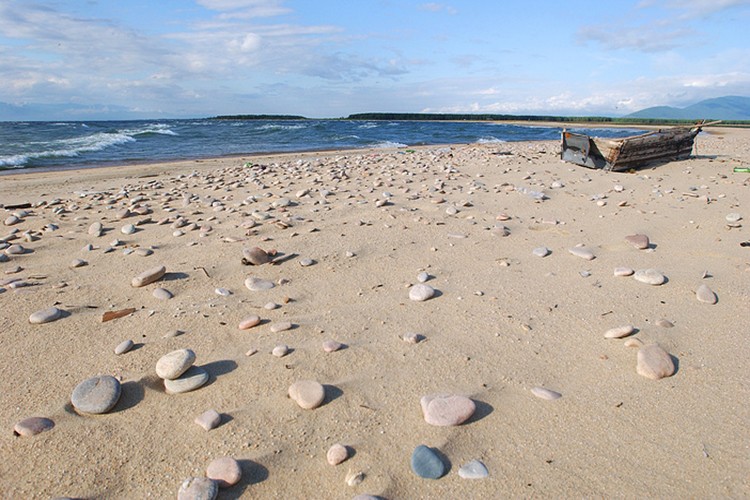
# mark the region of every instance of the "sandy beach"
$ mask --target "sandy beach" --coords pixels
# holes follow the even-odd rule
[[[275,155],[71,171],[3,175],[0,183],[0,343],[0,490],[2,498],[176,498],[184,479],[205,476],[212,460],[232,456],[242,469],[238,484],[219,490],[218,498],[350,499],[363,494],[385,499],[639,497],[745,498],[750,496],[750,350],[746,339],[750,317],[750,174],[732,171],[750,165],[750,130],[714,128],[698,137],[694,158],[629,173],[607,173],[560,162],[558,142],[505,143]],[[171,395],[155,367],[164,354],[190,348],[209,381],[193,391]],[[112,408],[98,415],[83,411],[70,400],[79,383],[100,375],[115,377],[121,391]],[[420,399],[439,393],[474,406],[458,425],[433,426],[425,420]],[[638,352],[655,343],[669,355],[675,373],[656,380],[638,373]],[[439,480],[418,477],[409,462],[419,444],[432,448],[445,469]],[[323,387],[323,404],[308,410],[289,397],[290,386],[308,379]],[[55,424],[36,435],[19,435],[13,428],[30,417],[44,417]],[[256,247],[268,252],[271,263],[244,265],[242,251]],[[487,477],[466,480],[462,469],[474,459],[486,465]],[[167,272],[151,283],[133,287],[133,278],[162,265]],[[219,425],[207,431],[194,420],[211,408],[220,415]],[[326,460],[330,447],[344,444],[346,460],[334,466]],[[637,281],[627,269],[641,277],[647,269],[665,279],[660,286]],[[59,312],[39,322],[29,322],[34,313],[52,308]],[[611,329],[633,326],[623,338],[604,338]],[[435,295],[414,301],[420,284]],[[131,310],[121,317],[102,322],[105,313]],[[243,330],[238,325],[255,315],[260,323]],[[117,355],[114,349],[129,339],[133,347]],[[274,286],[265,290],[249,290],[252,283]]]

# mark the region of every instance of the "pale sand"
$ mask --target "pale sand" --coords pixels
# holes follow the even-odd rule
[[[750,249],[739,244],[750,239],[750,174],[731,173],[734,166],[750,166],[750,130],[715,129],[697,139],[697,158],[627,174],[606,173],[559,162],[557,142],[419,148],[416,153],[384,150],[286,155],[0,177],[0,204],[63,200],[64,215],[40,205],[16,229],[40,231],[52,221],[60,228],[24,245],[34,251],[0,264],[0,279],[19,277],[38,285],[0,293],[0,487],[3,498],[174,498],[184,478],[203,475],[211,459],[226,455],[242,460],[244,475],[240,485],[220,493],[220,498],[350,498],[360,493],[400,498],[619,497],[750,497],[750,351],[747,338],[750,315]],[[167,395],[153,369],[161,355],[187,346],[211,375],[210,384],[188,394]],[[623,346],[626,339],[604,339],[605,330],[629,324],[638,328],[635,338],[658,343],[679,360],[676,375],[655,382],[636,374],[636,349]],[[111,414],[79,417],[70,407],[70,393],[79,382],[98,373],[122,377],[124,395]],[[115,211],[128,203],[125,198],[106,206],[125,185],[131,199],[143,194],[155,220],[179,214],[214,231],[201,239],[198,229],[176,238],[168,225],[147,224],[128,237],[119,228],[144,216],[115,221]],[[419,397],[439,391],[472,396],[479,408],[471,421],[458,427],[433,427],[423,421]],[[450,472],[439,480],[420,479],[409,470],[410,453],[420,444],[438,448],[450,463]],[[290,383],[311,378],[327,385],[327,402],[315,410],[302,410],[286,396]],[[259,246],[317,261],[306,268],[293,259],[274,266],[241,266],[242,247]],[[659,269],[669,278],[664,286],[650,286],[612,273],[618,266]],[[31,415],[53,418],[55,429],[32,437],[14,437],[13,424]],[[439,296],[422,303],[409,301],[408,288],[425,269]],[[263,221],[250,236],[239,224],[255,209],[291,224],[286,230]],[[167,266],[167,278],[142,288],[131,288],[132,277],[161,263]],[[71,314],[54,323],[29,325],[29,314],[56,304]],[[473,459],[483,460],[491,474],[486,480],[459,479],[458,467]],[[155,246],[150,257],[102,252],[116,237],[129,246]],[[178,190],[222,200],[232,214],[195,202],[184,209]],[[356,454],[335,468],[326,462],[326,450],[336,442],[350,446]],[[251,292],[242,285],[247,275],[290,282],[266,292]],[[207,432],[192,421],[210,407],[223,414],[222,426]],[[241,168],[245,160],[270,166],[257,182],[228,187],[255,170]],[[623,239],[634,232],[649,235],[654,251],[637,250]],[[716,306],[697,302],[694,292],[703,282],[719,295]],[[104,311],[135,307],[133,315],[102,324]],[[513,189],[516,185],[544,191],[550,198],[539,203]],[[530,393],[538,385],[561,393],[563,398],[548,402]],[[492,232],[499,213],[509,214],[507,238]],[[581,242],[597,256],[589,262],[567,252]],[[267,322],[242,332],[237,323],[255,313]],[[324,353],[320,344],[329,337],[348,345],[343,351]],[[139,348],[117,357],[113,348],[130,337]],[[94,220],[112,230],[98,239],[86,234]],[[290,320],[297,328],[272,335],[271,323]],[[151,292],[160,285],[176,295],[170,300],[156,300]],[[282,195],[298,203],[284,211],[270,207]],[[728,229],[725,215],[740,212],[742,228]],[[347,472],[366,474],[359,486],[346,485]],[[294,350],[282,359],[269,354],[280,343]],[[427,338],[416,346],[400,338],[411,331]],[[388,190],[392,204],[376,209],[375,202]],[[542,244],[553,251],[543,259],[530,253]],[[88,260],[88,267],[67,268],[73,258]],[[674,329],[655,326],[661,317],[673,321]],[[228,298],[214,294],[217,286],[234,291]],[[272,312],[261,307],[271,300],[283,305]],[[25,270],[8,276],[3,272],[19,264]],[[172,339],[163,336],[176,328],[186,333]],[[294,198],[300,189],[311,189],[311,197]],[[450,203],[458,205],[458,215],[445,214]],[[444,194],[429,192],[442,179]],[[172,202],[163,203],[164,193],[175,190]],[[320,188],[332,192],[321,205]],[[603,208],[592,198],[607,195]],[[158,180],[163,187],[139,189]],[[0,237],[13,229],[0,225]],[[565,187],[549,189],[555,179]],[[242,205],[253,194],[259,201]]]

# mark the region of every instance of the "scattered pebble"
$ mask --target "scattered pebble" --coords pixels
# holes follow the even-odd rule
[[[428,479],[438,479],[446,473],[446,466],[434,450],[424,445],[419,445],[414,449],[411,459],[411,466],[412,470],[417,476]]]
[[[194,422],[205,430],[209,431],[215,428],[220,424],[221,420],[221,416],[215,409],[210,409],[195,418]]]
[[[250,276],[245,281],[245,285],[249,290],[254,291],[263,291],[272,289],[276,285],[272,282],[264,279]]]
[[[410,300],[415,301],[425,301],[433,297],[435,293],[435,291],[431,286],[421,283],[412,286],[409,291],[409,296]]]
[[[644,283],[657,286],[662,284],[666,281],[666,277],[662,273],[655,269],[642,269],[635,271],[633,276],[635,280]]]
[[[403,335],[402,340],[408,343],[415,344],[417,344],[426,338],[422,335],[417,333],[411,332],[410,332]]]
[[[302,258],[304,259],[300,259],[299,262],[300,266],[304,267],[308,267],[313,265],[316,262],[312,259],[306,258]]]
[[[270,326],[270,331],[273,333],[278,333],[284,331],[290,330],[293,326],[291,322],[277,322],[279,323],[275,323]]]
[[[318,407],[323,403],[325,396],[325,388],[319,383],[312,380],[301,380],[294,383],[289,387],[288,392],[289,397],[299,405],[302,409],[313,409]]]
[[[532,254],[538,257],[545,257],[549,255],[550,254],[550,250],[546,247],[542,246],[543,247],[537,247],[532,250]]]
[[[258,247],[254,247],[249,249],[243,249],[243,263],[250,265],[260,265],[268,263],[273,259],[269,256],[267,252]]]
[[[28,437],[47,431],[53,428],[56,424],[51,419],[44,417],[29,417],[15,424],[14,429],[14,433],[19,436]]]
[[[209,379],[208,371],[198,366],[192,366],[176,379],[164,379],[164,386],[168,394],[175,394],[189,392],[197,389],[204,385]]]
[[[82,259],[77,258],[72,260],[69,264],[69,266],[71,269],[83,267],[89,264],[88,263],[88,262]]]
[[[56,320],[62,317],[63,311],[54,306],[49,308],[37,311],[31,314],[29,318],[29,323],[34,324],[42,324],[51,322]]]
[[[443,394],[434,394],[421,397],[420,402],[424,418],[428,424],[436,426],[454,426],[462,424],[474,414],[476,407],[474,401],[467,397],[459,395]]]
[[[640,348],[637,357],[637,366],[636,370],[638,374],[650,379],[657,380],[662,378],[671,376],[675,372],[675,367],[670,355],[662,348],[657,344],[650,344]]]
[[[158,280],[164,276],[166,272],[166,267],[162,265],[161,266],[157,266],[150,269],[133,278],[131,284],[134,287],[142,287]]]
[[[169,290],[159,287],[153,290],[152,295],[156,298],[160,300],[166,300],[170,299],[174,296],[173,295]]]
[[[585,247],[574,247],[569,249],[569,253],[575,256],[582,258],[586,260],[592,260],[596,257],[591,250]]]
[[[658,320],[657,319],[656,325],[665,328],[670,328],[674,327],[674,324],[670,321],[666,319],[662,318]]]
[[[76,409],[82,413],[95,414],[102,414],[108,412],[115,406],[119,399],[121,394],[121,386],[119,381],[114,377],[107,375],[102,375],[87,379],[77,385],[73,391],[71,397],[71,402]]]
[[[632,334],[635,330],[635,327],[631,325],[626,325],[618,327],[612,328],[608,330],[604,333],[604,337],[610,339],[617,339],[625,337]]]
[[[338,443],[331,446],[327,452],[326,456],[327,462],[331,465],[337,465],[345,461],[348,457],[349,453],[346,447]]]
[[[420,272],[417,276],[417,280],[419,283],[423,283],[427,282],[430,278],[430,275],[426,272]]]
[[[212,479],[201,477],[192,477],[185,480],[181,485],[178,491],[177,498],[179,500],[212,500],[217,497],[219,489],[218,484]]]
[[[196,359],[195,353],[189,349],[178,349],[162,356],[156,363],[156,372],[159,377],[163,379],[175,379],[179,377],[184,373],[192,366]]]
[[[458,474],[460,478],[467,479],[482,479],[488,477],[489,475],[488,469],[486,467],[481,461],[475,459],[468,462],[459,468]]]
[[[323,351],[329,353],[334,352],[340,350],[343,346],[343,344],[334,340],[330,339],[322,342],[322,347]]]
[[[631,276],[633,275],[635,271],[631,268],[625,267],[618,267],[614,269],[614,276],[619,277],[624,277]]]
[[[735,223],[740,221],[742,218],[741,214],[737,213],[728,213],[725,218],[727,222],[731,223]]]
[[[216,287],[215,292],[217,295],[226,297],[232,295],[232,292],[229,290],[225,288],[217,288]]]
[[[633,235],[629,235],[625,237],[626,242],[630,243],[634,247],[638,249],[646,249],[649,247],[650,243],[648,236],[641,234],[635,234]]]
[[[282,344],[274,347],[272,351],[272,355],[273,355],[280,358],[286,356],[289,352],[290,348],[286,345]]]
[[[698,301],[705,303],[712,304],[716,304],[718,300],[717,296],[706,284],[701,284],[698,288],[696,292],[696,297]]]
[[[252,315],[244,318],[239,324],[239,329],[244,330],[249,329],[260,324],[262,319],[256,315]]]
[[[542,399],[549,400],[555,400],[561,398],[562,396],[561,394],[555,391],[542,387],[535,387],[531,389],[531,393],[537,397]]]
[[[636,338],[629,338],[624,342],[624,346],[630,348],[635,347],[639,348],[644,345],[642,341],[640,339]]]
[[[242,476],[242,471],[238,461],[231,457],[221,457],[213,460],[207,467],[206,474],[207,478],[214,480],[217,484],[219,488],[228,488],[238,483]]]
[[[125,340],[119,344],[115,347],[114,352],[116,355],[120,355],[126,353],[132,349],[135,343],[131,340]]]

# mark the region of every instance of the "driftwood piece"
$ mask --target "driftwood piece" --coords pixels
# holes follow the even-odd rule
[[[115,311],[108,311],[103,314],[102,318],[102,322],[105,322],[127,316],[135,312],[136,308],[129,308]]]

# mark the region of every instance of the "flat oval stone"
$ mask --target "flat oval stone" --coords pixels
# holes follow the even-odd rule
[[[662,273],[655,269],[642,269],[635,271],[633,276],[635,280],[644,283],[651,285],[661,285],[666,281],[666,277]]]
[[[474,401],[467,397],[459,395],[443,394],[435,394],[431,395],[423,396],[420,401],[425,421],[430,425],[441,426],[451,426],[460,425],[471,417],[474,413],[476,409]]]
[[[664,318],[660,318],[662,319],[657,320],[656,324],[661,327],[664,328],[670,328],[674,327],[674,324],[670,321]]]
[[[662,348],[657,344],[650,344],[640,348],[637,355],[637,373],[647,378],[655,380],[671,376],[675,372],[675,367],[670,355]]]
[[[174,296],[173,295],[169,290],[159,287],[153,290],[152,295],[156,298],[160,300],[166,300],[170,299]]]
[[[341,463],[347,459],[349,454],[347,448],[342,445],[338,443],[331,446],[327,452],[326,456],[327,462],[331,465],[337,465]]]
[[[613,274],[617,277],[624,277],[633,275],[635,271],[631,268],[625,267],[617,267],[616,269],[615,267]]]
[[[55,307],[51,307],[49,308],[37,311],[31,314],[28,321],[32,324],[41,324],[48,323],[54,321],[58,319],[62,316],[62,310]]]
[[[270,326],[270,331],[273,333],[278,333],[284,331],[290,330],[293,326],[291,322],[277,322],[279,323],[275,323]]]
[[[330,339],[328,340],[327,340],[322,343],[322,347],[323,351],[329,353],[337,351],[343,347],[343,344],[334,340]]]
[[[425,301],[433,297],[436,291],[430,286],[423,283],[419,283],[412,286],[409,291],[409,299],[413,301]]]
[[[459,469],[458,474],[460,478],[467,479],[482,479],[488,477],[489,473],[487,468],[481,461],[477,460],[472,460],[465,464]]]
[[[574,247],[569,249],[569,253],[575,256],[582,258],[586,260],[592,260],[596,257],[591,250],[585,247]]]
[[[213,429],[217,427],[221,422],[221,416],[215,409],[210,409],[195,418],[194,422],[205,430],[208,431]]]
[[[638,249],[648,249],[650,242],[648,236],[641,234],[635,234],[633,235],[629,235],[625,237],[626,242],[630,243],[633,246]]]
[[[430,278],[430,275],[426,272],[422,271],[424,272],[420,272],[417,276],[417,280],[419,283],[423,283],[427,282]]]
[[[715,293],[705,284],[701,284],[698,288],[696,292],[696,297],[698,301],[710,304],[717,304],[718,299]]]
[[[417,476],[428,479],[438,479],[446,473],[446,467],[442,460],[432,449],[424,445],[419,445],[414,449],[411,459],[411,466],[412,470]]]
[[[302,258],[304,259],[300,259],[299,262],[300,266],[304,267],[308,267],[313,265],[316,262],[312,259],[306,258]]]
[[[7,255],[19,255],[23,254],[27,251],[26,250],[22,245],[18,244],[13,244],[4,250]]]
[[[561,398],[562,396],[561,394],[555,391],[542,387],[535,387],[531,389],[532,394],[542,399],[549,400],[555,400]]]
[[[185,480],[180,487],[177,496],[178,500],[213,500],[217,497],[219,489],[218,485],[213,479],[192,477]]]
[[[207,478],[214,480],[220,488],[228,488],[238,483],[242,476],[242,471],[238,461],[231,457],[221,457],[213,460],[208,466],[206,472]]]
[[[209,375],[206,370],[198,366],[192,366],[179,377],[175,379],[165,379],[164,383],[167,393],[172,394],[186,393],[197,389],[204,385],[209,379]]]
[[[78,258],[72,260],[69,264],[70,269],[78,268],[86,266],[88,262],[82,259]]]
[[[158,280],[164,276],[166,272],[166,267],[162,265],[161,266],[157,266],[145,271],[132,279],[131,284],[134,287],[141,287],[149,284],[154,282]]]
[[[635,331],[635,327],[631,325],[625,325],[618,327],[612,328],[608,330],[604,333],[604,337],[610,339],[616,338],[617,339],[625,337],[631,334]]]
[[[217,295],[226,297],[232,295],[232,291],[226,288],[220,287],[215,289],[215,292]]]
[[[114,352],[116,355],[120,355],[125,353],[132,349],[133,348],[134,344],[132,340],[125,340],[119,344],[115,347]]]
[[[730,223],[734,223],[738,222],[743,219],[742,218],[741,214],[737,213],[730,213],[725,216],[725,220]]]
[[[299,405],[302,409],[314,409],[321,405],[325,398],[325,388],[319,383],[312,380],[301,380],[294,383],[289,387],[288,392],[289,397]]]
[[[153,254],[153,250],[152,250],[148,248],[139,248],[134,251],[134,254],[143,257],[149,256]]]
[[[249,249],[243,249],[243,255],[245,262],[251,265],[261,265],[269,262],[273,259],[265,251],[258,247],[254,247]]]
[[[271,354],[277,357],[283,357],[289,353],[289,347],[285,345],[281,344],[283,345],[278,345],[274,347]]]
[[[266,280],[259,278],[250,276],[245,281],[245,285],[249,290],[254,291],[263,291],[268,290],[274,288],[275,284],[271,281]]]
[[[260,324],[262,319],[256,315],[252,315],[243,319],[239,324],[239,329],[244,330],[249,329]]]
[[[53,428],[55,424],[51,419],[44,417],[29,417],[15,424],[14,429],[14,433],[20,436],[28,437],[44,432]]]
[[[23,220],[22,219],[14,215],[10,215],[4,220],[4,224],[7,226],[11,226],[19,223]]]
[[[159,377],[163,379],[175,379],[179,377],[191,367],[195,361],[196,357],[195,353],[189,349],[179,349],[166,354],[159,359],[156,364],[156,372]]]
[[[121,228],[121,232],[124,234],[128,235],[132,234],[136,232],[136,228],[135,225],[131,224],[126,224]]]
[[[88,230],[88,234],[94,236],[98,237],[102,235],[103,226],[102,226],[101,222],[94,222],[89,226]]]
[[[119,381],[114,377],[107,375],[103,375],[87,379],[77,385],[73,391],[71,397],[71,401],[74,407],[81,412],[91,414],[102,414],[107,412],[113,408],[119,400],[121,393],[121,386]]]
[[[550,254],[550,250],[546,247],[542,246],[543,247],[537,247],[532,250],[532,254],[538,257],[545,257],[549,255]]]

